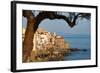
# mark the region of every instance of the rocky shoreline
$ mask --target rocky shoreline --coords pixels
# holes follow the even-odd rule
[[[68,48],[70,49],[66,49],[72,52],[75,51],[87,51],[87,49],[83,49],[75,48]]]
[[[32,54],[35,55],[35,56],[34,60],[33,58],[31,58],[31,62],[35,62],[33,61],[37,62],[50,61],[62,61],[63,60],[65,55],[68,51],[64,49],[51,49],[47,50],[39,50],[32,52],[36,54]],[[33,56],[32,55],[32,57],[33,57]]]
[[[76,51],[88,51],[85,49],[71,48],[67,49],[68,50],[64,49],[56,49],[42,50],[38,50],[33,52],[34,54],[33,55],[35,55],[34,59],[32,55],[32,57],[30,60],[30,62],[40,62],[53,61],[63,61],[64,60],[64,56],[69,55],[71,52]]]

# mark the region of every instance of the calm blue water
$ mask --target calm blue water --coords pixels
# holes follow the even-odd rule
[[[91,53],[90,50],[91,52],[90,47],[91,49],[90,45],[91,47],[90,42],[90,37],[88,36],[86,37],[65,37],[65,40],[70,43],[70,47],[73,48],[85,49],[88,51],[76,51],[72,52],[67,56],[64,57],[64,60],[84,60],[92,58],[91,57]]]

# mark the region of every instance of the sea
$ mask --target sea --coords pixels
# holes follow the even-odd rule
[[[74,48],[72,49],[76,48],[81,49],[86,49],[86,51],[75,51],[71,52],[63,58],[65,59],[63,60],[84,60],[91,59],[91,41],[90,36],[85,36],[81,35],[83,36],[80,35],[78,36],[71,36],[65,37],[67,36],[64,37],[65,41],[69,43],[70,44],[70,48]]]

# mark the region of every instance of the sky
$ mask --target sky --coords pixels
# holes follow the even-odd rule
[[[56,32],[58,34],[63,35],[68,34],[72,34],[85,35],[90,35],[90,28],[91,30],[90,25],[91,27],[90,23],[91,25],[90,20],[83,19],[79,21],[78,20],[77,26],[76,24],[73,28],[69,27],[69,26],[64,20],[60,19],[59,20],[57,19],[52,20],[48,19],[44,19],[39,25],[39,28],[43,28],[48,31],[51,32]],[[27,19],[23,17],[22,20],[22,24],[25,29],[27,23]]]

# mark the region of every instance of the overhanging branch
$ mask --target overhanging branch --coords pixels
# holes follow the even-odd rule
[[[58,13],[56,12],[52,12],[42,11],[44,12],[40,12],[36,18],[37,26],[38,29],[38,26],[42,20],[47,19],[47,18],[52,20],[55,19],[62,19],[66,21],[70,27],[73,27],[73,22],[70,21],[69,18],[63,15],[56,14]]]

